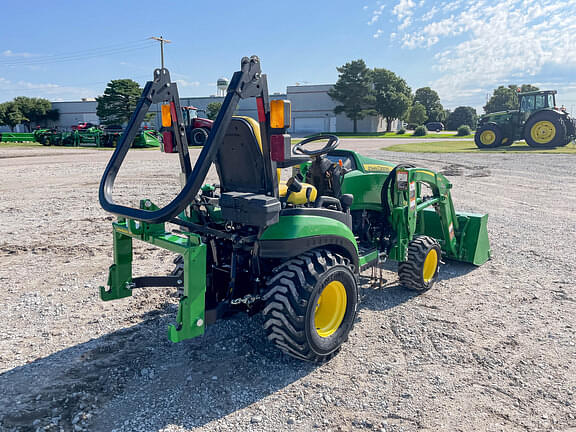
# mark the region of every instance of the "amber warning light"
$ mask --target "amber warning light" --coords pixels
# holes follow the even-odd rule
[[[270,103],[270,127],[274,129],[286,129],[290,127],[291,123],[291,102],[287,100],[272,100]]]

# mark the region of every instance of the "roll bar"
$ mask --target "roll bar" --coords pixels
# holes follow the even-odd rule
[[[155,69],[153,81],[147,82],[141,97],[124,133],[121,137],[115,150],[104,172],[100,183],[99,194],[100,203],[103,209],[113,214],[148,223],[160,223],[168,221],[178,215],[193,201],[204,181],[211,165],[215,159],[222,144],[235,110],[240,100],[252,97],[258,98],[258,115],[261,128],[263,151],[265,155],[267,194],[277,196],[276,174],[269,156],[269,103],[266,76],[261,73],[260,61],[257,56],[243,58],[241,62],[241,70],[234,73],[227,91],[225,99],[209,136],[192,171],[188,149],[188,145],[180,107],[177,85],[170,81],[170,75],[167,69]],[[174,104],[176,118],[172,115],[175,145],[179,155],[182,173],[186,176],[186,183],[178,195],[168,204],[160,209],[151,211],[115,204],[112,196],[115,179],[141,123],[152,104],[168,101]]]

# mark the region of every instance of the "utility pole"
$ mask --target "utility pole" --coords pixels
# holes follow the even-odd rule
[[[158,37],[151,37],[148,39],[152,39],[160,42],[161,52],[161,68],[164,69],[164,44],[167,43],[171,43],[171,41],[163,38],[162,36]]]

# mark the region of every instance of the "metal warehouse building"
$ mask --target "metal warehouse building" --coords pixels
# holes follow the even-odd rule
[[[302,85],[288,86],[285,94],[270,94],[271,99],[289,99],[292,103],[292,126],[289,133],[300,136],[321,132],[353,132],[353,122],[343,114],[335,115],[334,110],[337,104],[328,94],[333,85],[326,85]],[[53,125],[63,129],[67,129],[82,122],[100,123],[96,110],[97,101],[92,100],[84,100],[71,102],[52,102],[53,108],[58,109],[60,113],[60,120]],[[386,124],[384,119],[374,116],[370,116],[358,121],[358,132],[379,132],[385,130]],[[205,109],[210,102],[223,102],[224,96],[211,96],[209,97],[181,97],[180,102],[182,106],[194,106],[200,109]],[[241,100],[237,110],[237,115],[243,115],[256,118],[257,113],[254,99]],[[152,121],[152,127],[159,128],[160,117],[160,106],[153,105],[150,111],[158,113]]]

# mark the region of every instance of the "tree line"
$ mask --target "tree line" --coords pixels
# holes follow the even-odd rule
[[[386,133],[391,131],[393,121],[397,119],[408,122],[413,127],[431,122],[444,122],[447,130],[455,130],[464,124],[475,130],[478,116],[475,108],[468,106],[459,106],[452,111],[444,108],[437,92],[429,87],[419,88],[413,93],[405,80],[393,72],[383,68],[369,69],[363,59],[350,61],[337,69],[339,76],[337,82],[329,92],[329,96],[334,100],[339,103],[334,110],[335,114],[344,114],[353,121],[353,132],[357,133],[357,122],[368,116],[378,115],[386,119]],[[483,108],[486,113],[511,109],[518,109],[518,92],[533,91],[539,89],[529,84],[524,84],[520,87],[515,85],[499,86]]]
[[[0,103],[0,126],[8,126],[12,130],[19,124],[25,125],[26,129],[30,131],[32,122],[38,124],[49,120],[56,121],[59,119],[59,113],[57,109],[52,109],[52,105],[47,99],[39,98],[31,98],[23,96],[19,96],[8,102]]]
[[[477,119],[477,113],[473,107],[460,106],[451,111],[443,108],[438,93],[429,87],[418,88],[413,94],[406,81],[391,71],[383,68],[369,69],[362,59],[352,61],[338,68],[339,76],[338,80],[328,94],[339,103],[333,111],[337,114],[343,113],[353,121],[354,132],[357,132],[357,121],[372,115],[380,115],[386,120],[387,126],[386,132],[390,132],[394,120],[399,119],[415,126],[422,125],[428,122],[444,122],[447,130],[455,130],[464,124],[475,130]],[[102,96],[97,97],[97,114],[102,124],[122,124],[128,121],[136,107],[142,90],[138,83],[130,79],[110,80]],[[24,124],[29,132],[32,123],[41,123],[50,120],[56,121],[60,118],[58,110],[52,108],[51,103],[45,99],[20,96],[11,101],[0,104],[0,125],[7,125],[13,130],[16,125]],[[500,86],[494,90],[492,96],[483,108],[486,113],[514,109],[518,109],[518,92],[534,91],[539,89],[531,84],[523,84],[520,88],[516,85]],[[208,118],[215,119],[221,106],[218,101],[208,104],[207,112]]]

